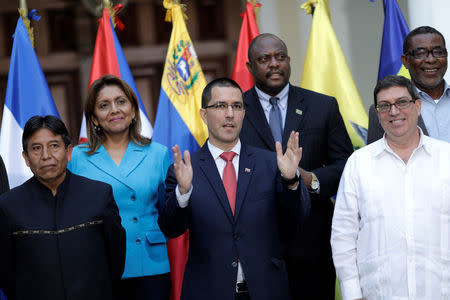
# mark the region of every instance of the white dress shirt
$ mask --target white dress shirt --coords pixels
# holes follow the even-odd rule
[[[208,148],[215,162],[221,178],[222,180],[224,169],[226,165],[226,161],[219,156],[226,151],[224,151],[215,146],[211,144],[209,140],[207,142]],[[188,207],[189,199],[193,189],[192,184],[188,193],[181,195],[177,184],[176,190],[176,194],[179,205],[181,208]],[[240,152],[241,148],[241,143],[239,139],[237,143],[231,150],[231,152],[235,152],[237,155],[234,156],[232,161],[236,174],[236,183],[238,179],[239,161]],[[243,282],[245,279],[241,263],[239,261],[238,265],[237,282]]]
[[[450,299],[450,144],[425,136],[421,133],[420,143],[406,163],[392,151],[384,138],[354,152],[347,161],[339,186],[332,225],[331,241],[334,265],[341,284],[343,300],[362,298],[366,300]]]
[[[215,146],[211,144],[209,140],[207,142],[208,148],[215,162],[221,178],[222,180],[224,169],[226,165],[226,161],[219,157],[224,151]],[[191,183],[190,189],[186,194],[181,195],[179,191],[178,184],[175,191],[178,203],[181,208],[184,208],[188,206],[190,196],[192,192],[193,187]],[[240,152],[241,148],[241,143],[239,139],[237,143],[231,150],[231,152],[235,152],[237,155],[234,156],[232,161],[236,174],[236,183],[238,179],[239,161]]]
[[[285,124],[286,120],[288,102],[289,90],[290,84],[288,83],[275,97],[279,97],[278,105],[280,109],[282,118],[282,130],[284,131]],[[258,89],[255,84],[255,89],[264,112],[267,121],[269,124],[269,118],[270,112],[272,108],[270,101],[271,96]],[[320,184],[318,189],[314,191],[310,191],[311,193],[318,194],[320,193]]]
[[[287,84],[280,92],[280,93],[275,96],[275,97],[279,98],[278,105],[280,109],[282,120],[282,129],[284,130],[287,112],[288,97],[289,89],[289,84]],[[271,108],[272,110],[272,105],[270,101],[271,96],[265,93],[260,90],[255,86],[255,89],[259,99],[268,123],[269,123],[269,118]]]

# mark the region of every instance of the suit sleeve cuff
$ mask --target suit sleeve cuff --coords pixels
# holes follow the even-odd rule
[[[363,298],[361,289],[359,281],[359,278],[351,278],[353,279],[346,280],[340,283],[341,287],[342,297],[343,300],[352,300],[356,299]]]
[[[298,190],[298,188],[300,184],[300,182],[299,182],[295,185],[296,186],[292,188],[288,188],[289,190],[294,191]]]
[[[192,193],[193,187],[191,183],[191,186],[189,190],[186,194],[181,195],[179,191],[179,186],[177,185],[175,190],[176,194],[176,197],[180,208],[184,208],[188,206],[189,202],[189,199]]]

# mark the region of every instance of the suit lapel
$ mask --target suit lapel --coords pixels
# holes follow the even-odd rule
[[[248,97],[244,100],[246,105],[246,117],[254,126],[257,132],[262,138],[262,139],[266,144],[271,151],[275,151],[275,142],[271,132],[271,130],[265,115],[258,96],[254,87],[250,91]]]
[[[125,154],[123,158],[120,166],[117,166],[107,152],[103,145],[92,155],[88,157],[88,161],[107,174],[112,177],[131,188],[133,188],[128,184],[129,182],[126,177],[142,162],[146,155],[142,149],[130,142],[128,146]]]
[[[289,90],[288,99],[288,103],[286,117],[282,141],[283,149],[285,150],[291,131],[296,131],[301,127],[305,117],[304,117],[307,110],[307,106],[305,106],[304,100],[302,95],[298,92],[290,85]]]
[[[241,149],[239,160],[239,167],[237,187],[236,198],[235,216],[235,220],[237,220],[244,200],[246,196],[251,178],[254,171],[255,163],[254,159],[252,156],[251,150],[246,147],[246,146],[242,144]]]
[[[143,148],[136,145],[132,142],[130,142],[128,146],[124,156],[119,167],[120,170],[123,176],[126,177],[143,161],[146,156],[146,152],[142,150],[144,149]]]
[[[217,199],[224,210],[231,224],[234,222],[232,212],[230,206],[223,183],[219,173],[215,162],[208,148],[207,143],[201,148],[199,155],[199,166],[203,173],[204,173],[205,177],[210,184],[212,188],[212,190],[216,193]]]
[[[118,168],[105,149],[102,144],[99,149],[93,154],[92,155],[87,157],[88,161],[99,169],[118,180],[121,180],[121,176],[117,176],[121,174],[119,174],[117,168]]]

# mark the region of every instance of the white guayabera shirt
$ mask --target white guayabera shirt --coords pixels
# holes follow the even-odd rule
[[[333,219],[331,242],[335,267],[339,279],[344,300],[362,298],[366,300],[435,299],[450,299],[450,144],[424,136],[422,132],[420,142],[406,164],[391,149],[384,138],[355,152],[348,160],[340,182]]]

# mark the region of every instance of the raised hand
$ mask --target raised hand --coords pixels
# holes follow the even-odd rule
[[[176,145],[172,147],[174,154],[174,172],[178,183],[178,187],[180,194],[184,194],[188,192],[192,183],[193,173],[190,157],[190,154],[188,150],[184,150],[184,161],[179,147],[180,146]]]
[[[300,161],[302,157],[302,149],[299,145],[299,133],[292,131],[288,140],[287,145],[286,151],[283,156],[281,143],[276,141],[276,145],[277,161],[278,167],[284,178],[291,179],[295,177],[296,171]]]

